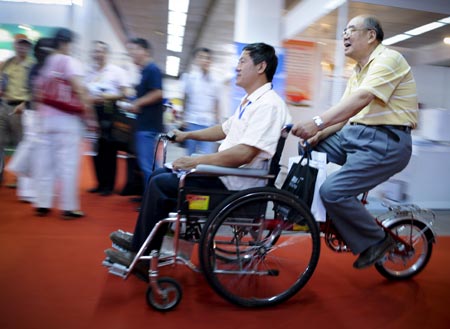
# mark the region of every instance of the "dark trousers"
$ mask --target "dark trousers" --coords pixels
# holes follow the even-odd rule
[[[98,142],[98,146],[97,155],[93,157],[95,171],[98,183],[98,188],[103,191],[113,191],[115,183],[116,172],[117,162],[117,149],[114,141],[109,140],[104,138],[99,138]]]
[[[140,212],[137,221],[134,232],[133,241],[133,251],[138,251],[148,236],[155,225],[161,220],[167,217],[168,213],[175,210],[178,194],[179,177],[171,171],[165,168],[161,168],[153,172],[149,180],[144,194]],[[217,177],[191,177],[186,180],[186,186],[191,187],[207,187],[211,189],[220,189],[227,190],[222,181]],[[159,250],[168,227],[168,225],[163,225],[147,249],[148,252],[155,249]]]

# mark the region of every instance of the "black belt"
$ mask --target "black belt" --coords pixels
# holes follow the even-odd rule
[[[397,143],[400,139],[399,136],[392,131],[391,129],[398,130],[408,133],[412,132],[411,131],[411,127],[410,126],[398,125],[367,125],[360,123],[354,122],[349,123],[352,125],[360,125],[373,128],[384,132],[390,137],[396,141]]]
[[[7,105],[12,106],[16,106],[24,102],[23,100],[8,100],[10,101],[6,101]]]

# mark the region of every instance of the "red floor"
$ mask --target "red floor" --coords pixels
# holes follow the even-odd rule
[[[146,284],[132,276],[125,281],[108,273],[101,263],[104,257],[103,250],[110,246],[108,234],[118,228],[132,230],[136,218],[135,205],[126,197],[115,196],[103,197],[86,193],[86,189],[93,186],[90,162],[85,161],[83,169],[82,192],[82,205],[88,216],[80,220],[64,221],[54,212],[49,217],[41,218],[34,216],[31,206],[16,201],[15,190],[0,187],[0,258],[1,262],[0,281],[0,329],[141,328],[236,328],[326,328],[450,328],[450,238],[439,237],[430,262],[426,270],[414,279],[406,282],[389,282],[379,275],[374,268],[358,271],[351,268],[355,257],[350,254],[335,254],[323,244],[320,262],[310,282],[291,300],[275,308],[252,310],[238,308],[224,301],[211,290],[201,275],[181,266],[164,270],[165,274],[178,279],[183,288],[184,296],[179,306],[171,312],[163,314],[150,309],[145,302]],[[121,161],[120,170],[124,169]]]

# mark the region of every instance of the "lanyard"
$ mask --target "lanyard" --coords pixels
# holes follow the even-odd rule
[[[247,101],[245,104],[245,106],[243,107],[244,104],[241,104],[239,108],[239,115],[238,117],[240,120],[244,112],[249,105],[251,105],[252,102],[251,101]]]

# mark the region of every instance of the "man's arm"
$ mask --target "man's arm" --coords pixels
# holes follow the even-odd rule
[[[163,94],[161,89],[155,89],[148,92],[144,95],[133,102],[133,107],[128,110],[130,112],[134,113],[138,113],[140,112],[142,107],[144,106],[153,104],[158,102],[162,100],[163,98]]]
[[[198,140],[199,141],[209,141],[213,142],[223,140],[226,136],[223,130],[221,125],[215,125],[215,126],[199,130],[193,131],[182,131],[175,129],[173,131],[175,135],[175,142],[182,142],[188,139]]]
[[[342,100],[336,105],[332,107],[321,115],[323,122],[323,126],[320,130],[322,130],[333,125],[340,124],[335,127],[341,127],[350,118],[360,111],[372,101],[376,97],[368,91],[363,89],[359,89]],[[293,134],[303,139],[308,139],[314,136],[319,132],[319,128],[312,119],[305,122],[295,124],[292,130]],[[336,129],[332,129],[332,131]]]
[[[211,154],[204,155],[193,157],[183,157],[178,159],[173,162],[173,169],[182,169],[186,170],[194,168],[200,164],[205,164],[236,168],[249,163],[258,155],[260,151],[258,148],[244,144],[238,144],[226,150],[219,152]]]

